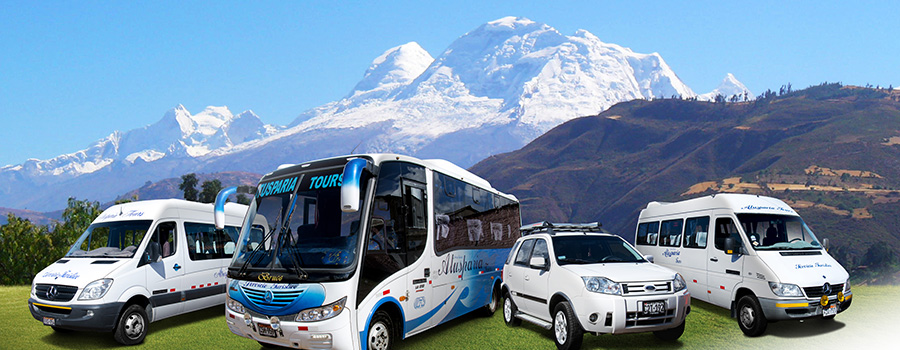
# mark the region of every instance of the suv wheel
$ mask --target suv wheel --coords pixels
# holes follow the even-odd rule
[[[564,301],[557,304],[554,310],[552,328],[554,332],[554,340],[559,350],[571,350],[580,349],[583,338],[583,331],[571,307],[568,302]]]
[[[517,313],[517,308],[511,299],[510,295],[506,293],[503,303],[503,314],[504,320],[507,326],[512,327],[517,326],[521,324],[521,320],[514,315]]]

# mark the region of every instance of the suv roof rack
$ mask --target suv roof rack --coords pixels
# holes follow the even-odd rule
[[[547,233],[554,236],[556,232],[581,232],[585,233],[592,232],[601,232],[605,233],[606,231],[602,229],[602,224],[598,222],[575,224],[577,223],[551,223],[547,221],[543,221],[522,226],[520,232],[522,236],[539,233]]]

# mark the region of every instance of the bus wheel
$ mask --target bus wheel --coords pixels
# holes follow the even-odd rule
[[[141,343],[147,335],[149,321],[145,310],[142,306],[135,304],[131,304],[122,313],[117,323],[114,333],[114,337],[116,341],[124,345],[133,345]]]
[[[490,302],[481,309],[482,316],[487,317],[491,317],[500,306],[501,301],[499,285],[492,289]]]
[[[517,313],[517,308],[511,299],[510,295],[506,293],[503,303],[503,315],[506,325],[510,327],[514,327],[520,325],[521,321],[519,318],[515,317],[516,311]]]
[[[738,323],[743,333],[748,336],[753,337],[759,336],[765,332],[767,325],[767,321],[762,311],[758,301],[753,295],[745,295],[738,300]]]
[[[393,338],[394,333],[393,326],[390,316],[384,310],[379,310],[374,315],[370,323],[367,338],[367,348],[374,350],[388,350],[392,348]]]

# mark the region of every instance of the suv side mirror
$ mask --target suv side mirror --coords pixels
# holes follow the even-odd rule
[[[652,255],[645,255],[644,258],[645,259],[651,263],[654,263],[654,256]]]
[[[155,262],[160,258],[161,254],[161,250],[160,246],[158,242],[150,242],[147,247],[141,259],[139,266]]]
[[[543,257],[537,256],[535,257],[531,257],[530,264],[531,267],[534,268],[542,269],[543,270],[548,268],[549,267],[545,258]]]

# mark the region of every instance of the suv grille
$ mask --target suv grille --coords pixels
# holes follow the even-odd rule
[[[69,301],[73,299],[78,289],[77,287],[63,285],[41,284],[37,284],[35,287],[35,294],[37,298],[50,301]]]
[[[660,294],[669,294],[672,290],[672,282],[633,282],[631,283],[622,283],[623,291],[623,295],[637,295]]]

